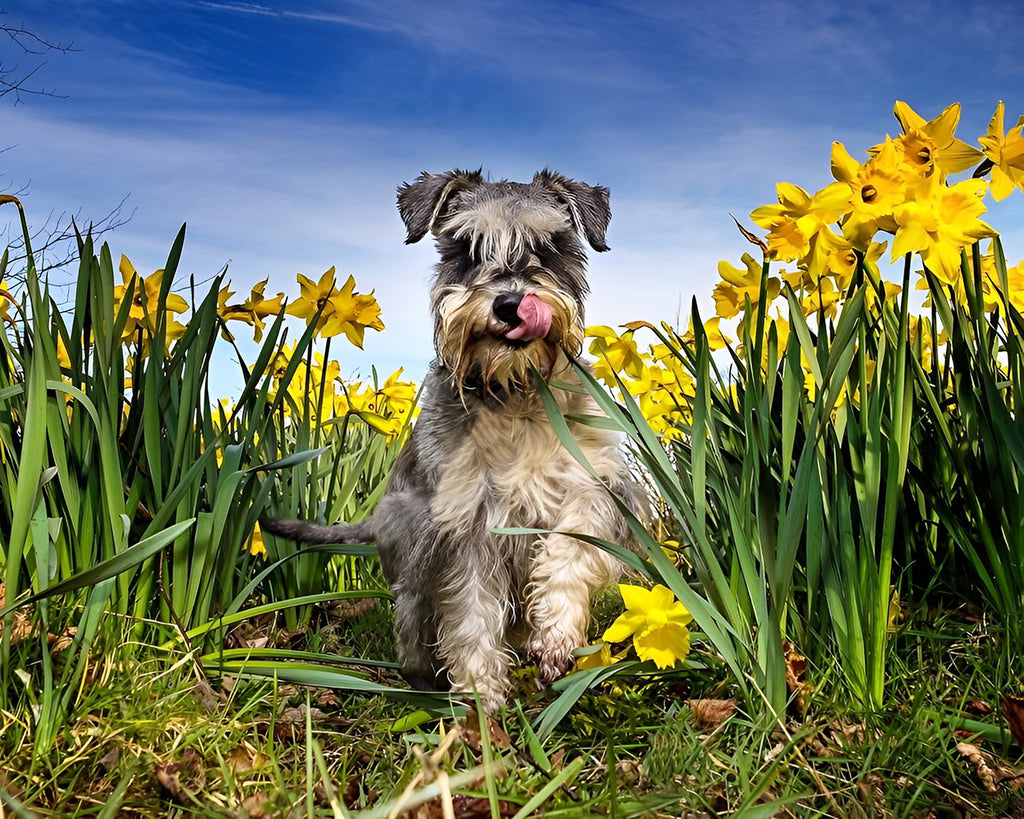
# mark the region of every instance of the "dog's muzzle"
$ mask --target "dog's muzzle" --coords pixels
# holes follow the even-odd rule
[[[492,304],[492,314],[510,328],[504,332],[504,338],[512,341],[523,342],[546,337],[551,328],[552,318],[552,307],[534,294],[508,291],[496,296]]]

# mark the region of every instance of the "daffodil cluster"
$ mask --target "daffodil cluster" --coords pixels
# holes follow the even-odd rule
[[[304,319],[309,323],[315,320],[317,324],[317,334],[323,338],[329,338],[343,333],[353,345],[362,348],[365,328],[383,331],[384,325],[380,318],[380,308],[373,294],[359,294],[354,292],[355,280],[351,275],[340,289],[336,287],[335,268],[331,267],[315,282],[300,274],[298,280],[300,287],[300,297],[289,305],[287,313]]]
[[[397,440],[415,414],[415,402],[417,387],[414,382],[400,380],[403,369],[396,370],[381,384],[365,384],[360,381],[346,382],[341,376],[341,363],[335,360],[326,360],[323,354],[314,352],[311,363],[307,358],[301,358],[296,364],[295,373],[285,387],[290,399],[284,403],[286,415],[296,415],[312,424],[327,428],[354,416],[364,421],[369,427],[386,436],[389,441]],[[271,369],[277,390],[281,390],[283,377],[296,350],[293,344],[284,346],[272,362]]]
[[[587,328],[587,336],[592,339],[588,352],[595,357],[594,374],[613,390],[621,384],[636,400],[647,421],[656,432],[670,438],[680,434],[680,424],[688,419],[694,390],[693,378],[670,346],[663,343],[649,345],[641,352],[633,336],[636,331],[649,326],[644,322],[634,322],[619,335],[611,327],[600,325]],[[723,347],[729,342],[718,330],[718,317],[705,323],[705,331],[713,350]],[[663,322],[662,330],[669,339],[682,343],[692,342],[692,327],[684,336],[679,336],[673,328]]]
[[[796,271],[781,276],[800,297],[805,314],[834,317],[853,279],[859,258],[873,263],[883,255],[889,241],[877,242],[880,233],[892,235],[890,258],[894,262],[909,254],[917,254],[927,269],[943,283],[961,291],[961,253],[977,241],[996,234],[981,217],[986,211],[985,196],[989,191],[998,202],[1016,188],[1024,188],[1024,140],[1020,137],[1024,118],[1005,133],[1003,105],[1001,101],[985,135],[979,139],[980,151],[954,136],[961,114],[959,103],[949,106],[938,116],[927,122],[906,103],[898,100],[893,110],[903,132],[868,149],[865,162],[856,161],[841,142],[833,143],[830,165],[835,182],[812,194],[789,182],[777,185],[778,203],[759,207],[750,214],[755,224],[767,231],[763,246],[767,260],[796,263]],[[749,288],[753,277],[760,286],[760,265],[755,276],[748,263],[746,277],[739,284],[725,275],[716,292],[716,306],[720,315],[727,318],[742,309],[743,287]],[[954,182],[952,176],[977,167],[973,177]],[[769,300],[779,295],[778,285],[769,285]],[[899,292],[898,286],[886,284],[887,297]],[[736,293],[737,307],[726,305],[730,293]],[[992,183],[980,177],[988,173]]]
[[[280,314],[282,310],[309,323],[316,320],[316,337],[327,338],[343,334],[354,345],[362,349],[365,329],[384,330],[380,307],[374,295],[355,292],[355,280],[351,275],[339,289],[336,285],[336,271],[332,266],[316,282],[300,273],[297,277],[301,295],[285,307],[286,296],[282,291],[269,299],[265,294],[268,278],[258,282],[242,302],[233,301],[235,293],[227,283],[218,293],[217,313],[225,338],[233,338],[227,325],[232,322],[241,322],[253,328],[254,341],[261,342],[267,319]],[[122,255],[119,267],[122,281],[114,290],[114,310],[117,315],[125,302],[131,300],[122,336],[122,343],[140,342],[142,354],[147,354],[161,317],[164,321],[167,343],[173,342],[184,334],[186,327],[177,317],[191,309],[184,297],[169,290],[161,305],[164,271],[159,269],[149,276],[141,276],[127,257]],[[0,292],[0,316],[6,315],[7,300]]]
[[[814,193],[789,182],[776,185],[777,202],[753,209],[750,219],[765,232],[763,239],[740,227],[745,236],[762,250],[763,261],[744,253],[739,266],[721,260],[713,296],[716,316],[704,325],[711,350],[727,344],[719,322],[734,320],[740,338],[754,338],[753,318],[764,308],[765,333],[774,332],[783,350],[789,334],[787,292],[792,292],[805,316],[835,321],[861,270],[876,269],[885,256],[891,263],[915,254],[923,264],[916,287],[928,290],[927,271],[962,303],[967,297],[960,266],[963,253],[980,240],[995,237],[997,232],[982,219],[987,193],[998,202],[1024,186],[1024,116],[1007,131],[1002,101],[975,149],[955,136],[961,113],[960,104],[951,105],[929,122],[900,100],[893,110],[902,132],[869,148],[864,161],[856,161],[841,142],[832,145],[830,165],[834,181]],[[686,422],[693,382],[664,344],[655,344],[640,352],[633,334],[644,322],[633,322],[619,332],[603,326],[588,328],[597,376],[614,390],[621,383],[635,398],[654,430],[670,438],[680,434],[680,422]],[[1003,310],[1004,298],[1020,311],[1024,306],[1024,261],[1007,269],[1006,287],[1001,287],[990,246],[982,258],[981,294],[987,311]],[[929,369],[936,340],[926,318],[912,319],[911,335],[921,340],[923,365]],[[882,278],[866,293],[868,310],[878,311],[880,302],[900,295],[902,287]],[[692,346],[692,330],[681,334],[663,323],[661,337]],[[806,367],[806,387],[812,396],[816,388],[810,368]],[[765,273],[774,262],[788,265],[774,273]],[[743,358],[749,353],[741,343],[733,351]],[[957,181],[953,177],[975,168],[973,175]]]

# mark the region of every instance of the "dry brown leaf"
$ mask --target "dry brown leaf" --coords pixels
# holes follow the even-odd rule
[[[243,741],[225,756],[225,762],[230,769],[236,773],[244,772],[260,768],[270,760],[268,756],[248,743]]]
[[[208,680],[204,678],[197,681],[191,690],[193,696],[203,710],[209,713],[219,711],[226,699],[225,695],[219,693],[214,690]]]
[[[979,699],[971,699],[965,703],[965,709],[969,712],[980,715],[990,715],[993,711],[992,706],[986,701]]]
[[[620,787],[635,790],[645,790],[647,781],[643,771],[643,765],[639,760],[631,759],[622,759],[617,761],[615,766],[616,780]]]
[[[457,794],[452,796],[451,803],[455,819],[488,819],[492,816],[489,799]],[[408,813],[409,819],[444,819],[444,811],[441,799],[435,798],[417,806]],[[502,817],[514,816],[517,812],[518,806],[508,802],[498,800],[498,815]]]
[[[963,742],[958,742],[955,749],[973,764],[976,773],[988,792],[996,793],[1000,783],[1007,782],[1011,788],[1016,789],[1024,785],[1024,770],[1012,768],[1001,763],[992,755],[984,751],[975,745]]]
[[[882,787],[883,781],[879,775],[870,773],[858,781],[857,788],[862,801],[871,811],[872,815],[884,816],[888,815],[886,808],[884,795]]]
[[[730,806],[727,790],[724,782],[718,781],[704,792],[704,796],[706,800],[717,815],[729,812]]]
[[[789,692],[794,695],[794,706],[799,714],[803,715],[806,708],[806,697],[814,688],[804,680],[807,668],[807,659],[797,651],[793,643],[786,641],[783,646],[786,660],[786,681]]]
[[[305,737],[306,714],[306,706],[303,704],[298,706],[287,708],[277,717],[274,728],[274,736],[280,740],[300,740]],[[319,721],[327,718],[327,714],[320,709],[315,707],[309,709],[311,721]]]
[[[685,700],[699,728],[704,729],[717,727],[732,716],[736,712],[737,704],[734,698],[728,699],[707,699]]]
[[[1024,698],[1010,695],[1003,695],[1001,702],[1001,710],[1007,721],[1012,737],[1020,748],[1024,749]]]
[[[11,632],[11,643],[16,644],[32,636],[35,632],[32,622],[31,610],[27,611],[22,608],[13,612]],[[3,636],[4,623],[0,621],[0,636]]]
[[[482,752],[482,738],[478,714],[474,709],[466,713],[463,724],[464,732],[463,741],[476,752]],[[489,737],[491,744],[500,748],[508,748],[511,744],[511,739],[493,719],[487,716],[486,721]]]
[[[492,816],[489,799],[478,797],[473,797],[457,794],[452,796],[452,804],[456,819],[488,819]],[[518,811],[518,806],[500,799],[497,803],[499,816],[504,817],[514,816]]]
[[[181,760],[158,763],[154,769],[154,774],[158,781],[173,799],[183,805],[194,804],[205,783],[206,775],[205,765],[198,752],[191,748],[187,748],[183,751]]]
[[[15,784],[9,779],[7,774],[2,770],[0,770],[0,788],[8,794],[15,800],[20,801],[24,795],[24,790],[19,786]],[[2,808],[7,807],[7,803],[4,799],[0,798],[0,815],[2,815]]]
[[[107,772],[113,772],[117,767],[121,757],[121,749],[118,745],[114,744],[110,748],[99,761],[100,763]]]
[[[316,699],[318,705],[329,707],[340,707],[340,701],[334,691],[330,689],[323,689],[318,691]]]
[[[62,652],[70,647],[77,633],[77,627],[67,627],[60,635],[48,634],[47,637],[48,643],[52,652]]]

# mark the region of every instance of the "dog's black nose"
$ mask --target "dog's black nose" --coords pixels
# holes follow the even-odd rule
[[[516,292],[506,292],[498,295],[494,300],[492,306],[492,311],[497,318],[513,327],[519,325],[522,321],[517,312],[519,306],[523,298],[523,294]]]

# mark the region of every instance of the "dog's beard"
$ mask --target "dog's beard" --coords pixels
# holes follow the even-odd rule
[[[453,288],[447,288],[435,301],[437,312],[436,346],[441,363],[450,371],[454,387],[462,394],[468,387],[480,389],[500,398],[504,395],[528,392],[535,389],[534,370],[547,380],[581,351],[584,338],[582,314],[575,300],[563,291],[547,287],[531,288],[530,292],[551,307],[551,326],[545,337],[516,342],[505,337],[510,327],[492,314],[492,306],[497,293],[487,288]]]

